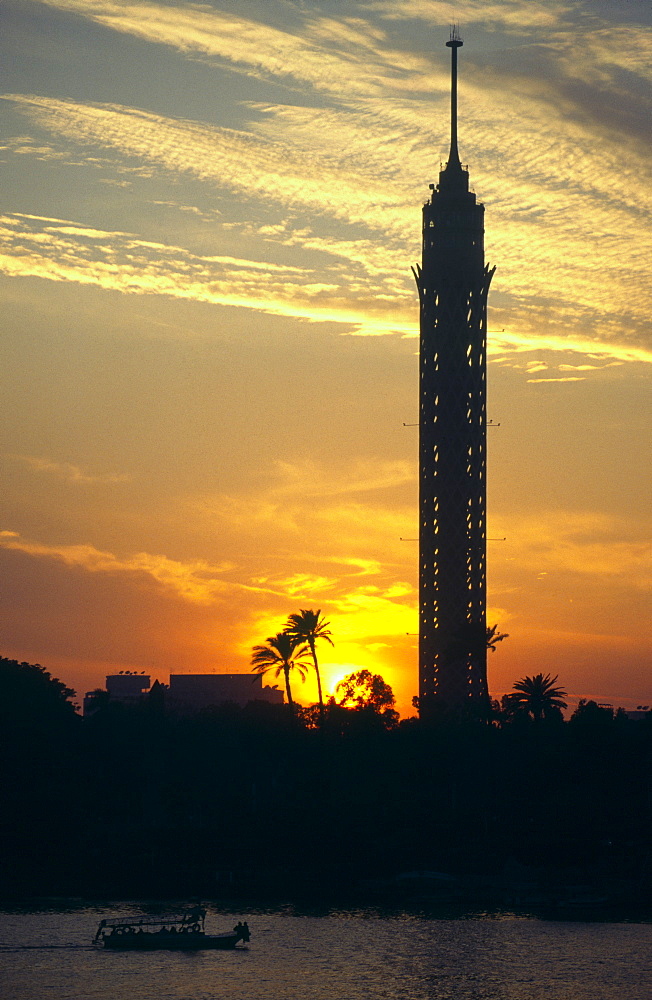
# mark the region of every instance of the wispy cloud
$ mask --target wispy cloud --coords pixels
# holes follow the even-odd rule
[[[6,95],[11,101],[41,127],[73,142],[114,149],[126,156],[133,156],[178,173],[186,173],[237,192],[245,204],[251,199],[258,200],[261,187],[274,202],[284,206],[310,208],[311,213],[365,224],[375,229],[386,228],[397,234],[404,226],[406,205],[382,179],[370,176],[362,163],[358,170],[343,170],[337,161],[323,163],[310,148],[303,148],[300,142],[292,143],[290,135],[276,141],[248,132],[174,119],[115,105],[88,104],[32,95]]]
[[[533,29],[552,28],[564,22],[568,13],[576,8],[578,4],[554,0],[503,0],[499,3],[485,3],[480,0],[461,0],[453,7],[445,0],[403,0],[399,6],[391,0],[362,0],[362,5],[365,9],[379,13],[389,20],[417,19],[436,25],[447,25],[453,20],[466,26],[472,24],[484,24],[493,30],[513,28],[520,33]]]
[[[21,537],[19,533],[5,530],[0,532],[0,547],[20,552],[33,557],[57,560],[69,567],[78,568],[90,573],[123,574],[146,577],[185,600],[201,604],[210,603],[231,590],[231,585],[220,579],[220,575],[232,568],[229,563],[211,564],[203,560],[183,562],[162,555],[140,552],[123,558],[107,551],[100,550],[89,544],[63,545],[44,544]]]
[[[143,275],[139,256],[78,269],[63,247],[49,266],[30,253],[4,265],[10,274],[33,273],[65,280],[87,280],[126,291],[170,294],[343,324],[360,334],[415,334],[414,297],[407,266],[418,254],[418,220],[414,213],[421,189],[446,147],[448,74],[443,59],[393,47],[382,18],[447,24],[451,11],[438,0],[356,4],[357,15],[337,18],[298,10],[291,29],[194,4],[130,3],[125,0],[49,0],[51,5],[154,44],[165,44],[185,56],[217,59],[246,74],[257,74],[322,95],[312,107],[304,102],[249,105],[252,120],[236,131],[113,105],[91,104],[32,95],[14,95],[15,106],[57,141],[22,144],[68,156],[72,148],[112,155],[115,172],[162,170],[193,177],[239,198],[243,222],[226,222],[219,235],[251,232],[260,248],[261,263],[278,244],[305,255],[314,278],[254,287],[227,273],[214,274],[211,258],[170,256],[171,269],[180,262],[175,280],[161,263]],[[486,32],[507,27],[515,44],[509,55],[468,53],[462,78],[463,153],[488,213],[488,257],[499,265],[492,295],[492,321],[510,332],[493,343],[498,350],[589,350],[617,360],[647,360],[650,356],[649,297],[643,279],[652,251],[649,222],[651,170],[643,141],[644,105],[626,143],[600,110],[618,98],[624,72],[647,81],[652,34],[643,24],[615,27],[576,3],[505,0],[488,6],[468,0],[457,13]],[[260,190],[266,191],[266,218],[261,220],[256,207]],[[593,108],[585,92],[594,84],[602,88]],[[582,25],[582,47],[574,45],[578,18]],[[182,210],[201,218],[202,208],[186,204]]]
[[[97,230],[65,220],[17,214],[0,217],[0,270],[12,277],[26,276],[95,286],[127,294],[166,295],[176,298],[233,306],[319,322],[335,322],[356,334],[379,335],[395,333],[410,337],[418,335],[413,296],[387,295],[381,267],[374,266],[375,280],[351,282],[350,277],[328,269],[320,276],[315,268],[266,263],[262,260],[248,260],[226,255],[197,255],[181,247],[140,239],[129,233]],[[572,336],[546,332],[536,328],[526,332],[507,330],[491,334],[490,345],[492,352],[544,350],[559,352],[575,351],[623,361],[652,361],[652,352],[643,346],[622,341],[615,330],[611,337],[592,339],[577,333]],[[336,242],[335,253],[344,254],[346,249]],[[317,279],[330,276],[330,282]],[[536,326],[531,317],[528,325]]]
[[[165,45],[188,57],[217,60],[231,65],[235,70],[303,88],[312,86],[316,91],[346,99],[406,94],[429,94],[446,83],[436,61],[404,46],[400,50],[392,46],[393,32],[386,30],[382,22],[400,21],[421,22],[428,28],[448,24],[452,18],[490,33],[501,32],[531,47],[521,75],[522,81],[537,74],[568,101],[586,105],[586,96],[567,86],[574,81],[609,87],[614,94],[619,90],[618,69],[650,79],[652,33],[647,25],[631,21],[627,26],[613,23],[576,0],[502,0],[498,4],[464,0],[453,11],[446,0],[360,0],[345,17],[325,16],[317,11],[297,10],[293,21],[280,27],[273,24],[275,11],[270,11],[266,21],[192,3],[170,4],[127,0],[43,0],[51,6],[87,18],[110,29],[156,45]],[[519,53],[511,50],[509,59],[502,58],[501,72],[520,71]],[[554,64],[556,73],[546,73],[546,64]],[[581,27],[581,46],[577,44],[578,23]]]
[[[165,512],[165,522],[181,525],[191,519],[198,537],[205,539],[220,537],[220,559],[175,559],[163,554],[147,552],[117,554],[89,543],[61,545],[27,538],[14,531],[0,532],[0,546],[41,559],[55,560],[87,572],[145,577],[185,600],[206,604],[223,598],[238,601],[238,594],[272,603],[298,599],[331,601],[352,590],[383,595],[393,601],[412,601],[411,586],[396,584],[397,569],[404,564],[406,553],[399,539],[400,530],[413,514],[411,508],[396,507],[394,491],[414,481],[414,468],[403,462],[370,463],[343,459],[336,469],[328,469],[314,461],[302,463],[278,461],[250,494],[203,494],[179,497]],[[22,458],[34,471],[59,475],[75,475],[76,467],[40,459]],[[301,569],[296,569],[298,548],[301,552]]]
[[[306,461],[300,464],[281,460],[277,460],[275,464],[279,478],[278,484],[270,489],[270,495],[283,496],[289,494],[322,498],[382,490],[402,485],[416,481],[416,471],[413,463],[402,461],[387,462],[365,461],[349,464],[338,476],[320,466],[316,461]]]
[[[590,364],[583,364],[575,365],[560,363],[558,367],[560,371],[596,371],[616,366],[620,366],[621,362],[617,361],[609,362],[602,365]]]
[[[310,86],[321,92],[341,94],[344,81],[346,92],[372,96],[384,91],[390,79],[395,91],[421,89],[429,85],[430,61],[409,52],[394,52],[387,43],[385,32],[362,18],[348,17],[338,19],[309,14],[301,19],[292,32],[227,11],[191,4],[134,3],[127,0],[93,0],[44,0],[51,6],[76,13],[114,30],[154,43],[169,46],[192,56],[222,60],[264,78],[272,77],[291,85]]]
[[[394,590],[397,579],[409,579],[413,555],[400,540],[400,536],[414,516],[410,487],[407,500],[395,490],[409,484],[414,472],[401,463],[387,463],[377,468],[342,458],[338,466],[329,469],[316,463],[291,464],[279,461],[248,495],[200,494],[181,498],[170,517],[181,522],[191,519],[202,536],[224,538],[222,554],[239,562],[238,578],[277,596],[331,603],[351,591],[371,584],[373,593],[392,591],[392,600],[411,604],[414,597]]]
[[[513,563],[554,580],[569,572],[580,577],[610,578],[640,589],[647,589],[652,583],[650,542],[642,536],[644,532],[639,524],[633,525],[624,519],[596,512],[542,511],[535,517],[514,517],[510,519],[508,541]]]
[[[24,464],[35,472],[53,475],[72,483],[84,485],[99,484],[114,484],[127,482],[131,478],[126,474],[102,473],[93,474],[72,463],[54,461],[47,458],[19,455],[11,455],[10,457]]]
[[[85,227],[63,224],[41,225],[32,217],[14,215],[0,218],[0,270],[11,276],[31,276],[57,281],[71,281],[130,294],[152,294],[259,310],[281,315],[374,328],[378,332],[410,332],[413,326],[406,310],[375,304],[368,289],[365,297],[352,295],[336,281],[324,282],[310,269],[225,256],[199,256],[182,248],[139,239],[128,233],[94,231]]]
[[[527,379],[528,383],[571,383],[585,380],[585,378],[581,376],[570,376],[566,377],[555,377]]]
[[[315,595],[321,600],[324,594],[332,590],[339,582],[337,578],[314,574],[298,572],[286,577],[260,577],[254,579],[254,583],[263,586],[268,590],[272,590],[277,593],[281,593],[291,598],[301,596],[309,599]]]

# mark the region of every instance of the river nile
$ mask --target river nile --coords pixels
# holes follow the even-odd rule
[[[238,918],[248,918],[253,936],[249,948],[232,952],[199,952],[117,953],[94,949],[90,943],[101,917],[138,912],[134,906],[124,905],[0,913],[0,997],[4,1000],[255,1000],[455,1000],[645,1000],[652,995],[652,928],[651,924],[547,921],[504,913],[449,919],[403,914],[383,916],[374,911],[332,912],[325,916],[301,915],[292,910],[229,912],[208,908],[207,929],[213,932],[229,930]]]

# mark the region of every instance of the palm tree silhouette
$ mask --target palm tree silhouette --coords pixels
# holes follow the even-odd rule
[[[320,724],[323,724],[324,708],[320,673],[315,648],[317,640],[324,639],[332,645],[331,633],[328,627],[330,623],[321,618],[321,611],[301,609],[299,614],[290,615],[284,629],[285,634],[293,638],[298,642],[303,642],[308,644],[312,658],[317,680],[320,720]]]
[[[272,670],[275,677],[284,676],[290,714],[294,718],[295,708],[291,690],[290,677],[290,672],[295,669],[303,681],[307,673],[305,660],[310,654],[309,647],[285,632],[280,632],[276,636],[268,637],[265,645],[253,646],[251,663],[253,671],[262,674]]]
[[[566,695],[566,691],[560,687],[555,687],[558,676],[552,677],[548,674],[540,673],[531,677],[527,676],[514,684],[514,691],[506,696],[505,700],[509,708],[514,712],[522,712],[531,716],[537,722],[558,715],[561,709],[567,708],[567,704],[563,699]]]
[[[509,634],[498,632],[498,625],[490,626],[480,622],[467,622],[455,631],[448,649],[449,655],[456,657],[467,655],[481,655],[485,649],[494,652],[498,643],[509,637]]]
[[[486,628],[486,638],[485,638],[487,650],[494,652],[498,643],[509,637],[509,634],[505,633],[500,633],[498,630],[498,625],[496,624],[492,626],[487,625]]]

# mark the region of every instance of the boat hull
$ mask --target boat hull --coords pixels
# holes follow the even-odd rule
[[[107,935],[102,942],[104,948],[112,950],[148,951],[161,950],[233,950],[240,939],[239,934],[231,933],[214,935],[183,933],[169,934],[146,933],[132,934],[127,933]]]

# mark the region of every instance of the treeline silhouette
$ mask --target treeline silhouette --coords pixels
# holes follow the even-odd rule
[[[244,709],[230,704],[186,716],[166,709],[164,688],[158,684],[136,705],[103,700],[92,716],[82,719],[72,707],[73,692],[39,666],[0,659],[1,776],[4,803],[0,819],[0,891],[5,895],[271,895],[282,899],[304,892],[321,899],[338,892],[391,892],[398,874],[423,870],[453,873],[481,897],[488,885],[506,893],[517,871],[538,884],[579,882],[606,885],[636,899],[650,886],[650,839],[652,812],[652,713],[640,722],[585,701],[565,723],[560,712],[536,718],[524,712],[499,714],[489,723],[443,715],[429,722],[383,718],[383,705],[334,702],[298,710],[293,721],[286,705],[252,703]]]

